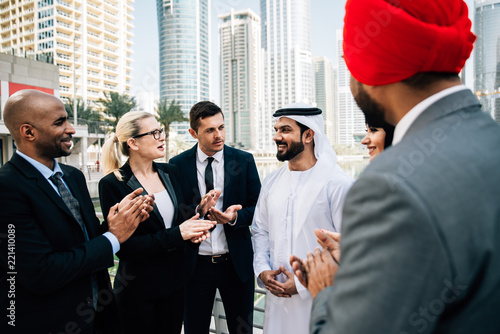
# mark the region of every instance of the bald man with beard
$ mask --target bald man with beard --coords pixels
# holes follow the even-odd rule
[[[78,169],[58,163],[55,159],[71,153],[72,140],[75,130],[69,123],[66,111],[61,101],[54,96],[35,90],[23,90],[14,94],[8,99],[4,109],[3,119],[17,146],[17,150],[12,157],[0,170],[0,265],[1,309],[8,314],[3,317],[0,327],[1,333],[120,333],[119,323],[107,268],[114,265],[113,256],[119,249],[120,244],[129,238],[139,223],[148,217],[151,210],[152,198],[139,196],[143,189],[136,190],[114,206],[108,215],[109,231],[102,234],[86,184],[84,176]]]

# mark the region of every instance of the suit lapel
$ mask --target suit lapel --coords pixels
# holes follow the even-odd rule
[[[54,203],[61,210],[71,217],[76,227],[81,231],[81,228],[79,224],[76,220],[71,212],[63,201],[62,199],[49,182],[36,168],[23,158],[17,154],[14,154],[10,161],[22,173],[29,179],[32,179],[37,185]],[[64,180],[67,184],[74,197],[78,199],[82,197],[77,196],[73,193],[73,189],[75,189],[75,192],[78,187],[72,181],[68,182],[67,180],[71,179],[65,175]],[[63,170],[65,174],[69,172],[64,165],[60,165]],[[81,201],[79,200],[81,206]]]
[[[89,223],[96,219],[95,218],[93,207],[89,208],[85,203],[84,199],[86,195],[82,192],[87,190],[85,183],[85,189],[82,189],[82,185],[80,185],[76,182],[76,178],[71,176],[72,170],[63,165],[60,165],[64,173],[63,178],[67,185],[72,195],[77,199],[80,206],[80,212],[88,234],[90,240],[98,234],[95,224]]]
[[[229,206],[227,202],[231,197],[232,199],[231,188],[232,181],[230,176],[235,175],[235,169],[240,167],[236,163],[234,155],[230,147],[224,146],[224,187],[223,192],[224,190],[223,211]]]
[[[171,181],[169,175],[159,168],[157,168],[158,173],[160,178],[168,193],[173,203],[174,209],[175,207],[174,214],[173,222],[173,226],[177,220],[178,212],[177,207],[178,209],[178,201]]]
[[[190,185],[190,189],[191,189],[194,195],[194,202],[198,204],[201,200],[201,196],[198,184],[197,171],[196,161],[197,143],[188,152],[187,158],[185,164],[186,174],[188,177]]]
[[[130,174],[128,176],[129,178],[127,182],[127,185],[130,189],[132,191],[138,188],[143,188],[143,193],[142,191],[141,195],[146,195],[148,194],[146,190],[140,183],[136,177],[132,173],[130,169],[130,166],[127,164],[128,169],[130,170]],[[154,218],[151,220],[153,221],[162,228],[165,228],[164,222],[162,217],[156,204],[153,206],[153,210],[151,213],[150,218]]]

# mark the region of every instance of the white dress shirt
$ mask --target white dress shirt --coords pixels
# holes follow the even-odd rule
[[[175,209],[171,198],[166,189],[161,192],[154,194],[155,198],[155,203],[159,211],[164,223],[166,229],[171,228],[174,216]]]
[[[210,232],[211,236],[200,244],[199,255],[215,255],[227,253],[229,252],[227,241],[225,234],[223,224],[217,224],[214,230]],[[224,158],[223,149],[212,156],[214,159],[212,163],[212,166],[214,178],[214,189],[221,189],[221,194],[215,206],[215,208],[221,211],[223,207],[224,185]],[[208,164],[208,156],[202,151],[198,144],[197,151],[196,165],[197,169],[197,179],[201,197],[203,197],[206,193],[205,174],[205,170]]]
[[[468,89],[465,85],[462,84],[445,89],[433,95],[422,101],[412,108],[398,123],[395,128],[394,133],[392,144],[393,146],[400,142],[410,127],[420,114],[430,106],[439,100],[456,92]]]

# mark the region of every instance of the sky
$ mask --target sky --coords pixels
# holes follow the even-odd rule
[[[158,33],[156,9],[156,0],[135,0],[134,5],[134,32],[132,84],[133,86],[132,95],[142,91],[152,91],[158,99],[159,93],[159,76]],[[335,29],[342,29],[345,1],[340,0],[311,0],[311,44],[313,56],[326,56],[332,61],[336,61],[335,46]],[[217,103],[220,99],[219,93],[218,56],[217,44],[218,32],[217,26],[219,22],[218,15],[224,13],[229,12],[231,8],[237,10],[250,8],[260,16],[260,0],[211,0],[211,48],[210,52],[211,60],[211,69],[215,69],[211,72],[211,99]]]
[[[156,8],[156,0],[134,0],[134,46],[132,80],[133,89],[132,95],[145,91],[153,92],[158,99],[159,94],[159,75],[158,34]],[[335,51],[336,37],[335,30],[343,28],[343,21],[345,0],[311,0],[311,44],[313,56],[326,56],[334,63],[337,59]],[[229,12],[231,8],[237,10],[250,8],[260,16],[260,0],[211,0],[211,48],[210,52],[211,58],[211,99],[217,103],[220,99],[219,93],[218,54],[217,45],[218,31],[217,26],[219,21],[217,17],[221,13]],[[467,73],[466,83],[472,85],[472,59],[468,61],[470,69]],[[474,0],[465,0],[471,10],[473,6]]]

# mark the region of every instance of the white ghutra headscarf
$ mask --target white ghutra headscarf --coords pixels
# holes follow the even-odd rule
[[[322,165],[328,165],[338,171],[342,171],[337,164],[337,156],[335,151],[329,142],[324,131],[325,127],[321,109],[313,107],[305,103],[292,103],[277,111],[273,114],[273,118],[277,121],[280,117],[286,117],[295,120],[295,121],[308,127],[314,131],[314,152],[316,159],[321,162]]]

